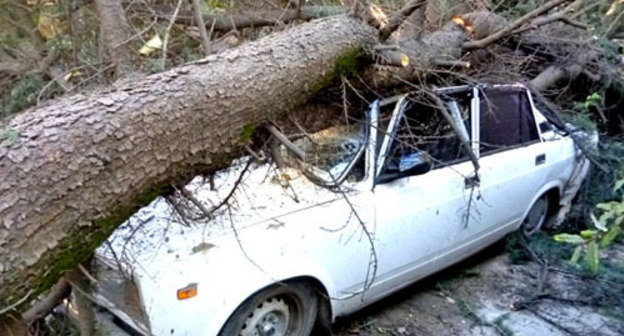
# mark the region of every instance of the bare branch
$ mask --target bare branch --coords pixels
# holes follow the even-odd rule
[[[457,67],[467,69],[469,69],[471,66],[470,62],[457,60],[442,59],[436,58],[431,60],[432,64],[443,67]]]
[[[539,16],[560,5],[565,2],[569,1],[571,0],[551,0],[545,4],[526,14],[510,24],[506,27],[487,37],[479,40],[466,42],[462,46],[463,49],[470,50],[482,48],[507,36],[522,25]]]
[[[393,14],[390,18],[386,27],[382,30],[380,35],[380,39],[383,40],[387,39],[395,30],[397,30],[407,17],[411,15],[414,11],[422,6],[427,0],[410,0],[403,8]]]
[[[70,294],[71,288],[67,281],[63,276],[44,298],[36,303],[30,308],[22,314],[22,319],[27,325],[32,323],[37,319],[47,316],[59,303],[59,302]]]
[[[201,6],[200,0],[192,0],[193,4],[195,19],[197,22],[197,26],[199,30],[201,38],[202,46],[204,51],[204,55],[207,56],[212,53],[210,39],[208,36],[205,23],[204,23]],[[214,28],[214,20],[212,25]],[[173,18],[175,21],[175,14]]]
[[[169,41],[170,31],[174,23],[180,9],[182,2],[182,0],[178,0],[178,2],[176,6],[176,8],[170,21],[165,32],[162,51],[161,58],[161,69],[165,69],[167,53],[168,41]]]
[[[285,135],[274,126],[272,125],[268,125],[267,130],[287,148],[291,151],[301,160],[305,160],[306,153],[302,151],[302,150],[289,140],[287,136]]]
[[[207,27],[212,24],[214,30],[224,32],[232,30],[234,25],[237,28],[272,26],[278,23],[288,23],[298,19],[305,20],[309,20],[334,15],[344,14],[345,10],[342,6],[306,6],[299,9],[251,11],[241,11],[236,13],[219,15],[203,14],[202,18]],[[193,24],[197,21],[194,17],[194,13],[181,11],[175,19],[176,23],[189,25]],[[156,15],[161,19],[171,20],[172,17],[171,10],[161,9],[160,11],[156,11]]]

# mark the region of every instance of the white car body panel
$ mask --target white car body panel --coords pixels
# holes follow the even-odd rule
[[[470,161],[373,186],[374,171],[371,167],[375,160],[371,152],[375,147],[377,124],[373,119],[366,156],[368,178],[358,183],[344,182],[342,188],[349,197],[315,185],[295,170],[288,170],[289,186],[285,188],[273,179],[275,169],[265,164],[249,172],[236,192],[231,211],[221,211],[209,224],[193,223],[191,227],[182,226],[168,203],[161,197],[136,214],[119,228],[110,239],[113,252],[104,245],[97,250],[98,260],[118,268],[111,260],[121,261],[121,268],[132,277],[138,288],[148,321],[145,334],[161,335],[216,336],[235,308],[252,294],[274,283],[298,277],[314,278],[324,287],[330,299],[332,318],[350,313],[476,252],[517,228],[535,200],[545,192],[554,189],[563,192],[579,161],[586,168],[570,138],[549,132],[536,143],[480,157],[479,188],[466,188],[465,179],[475,173]],[[228,194],[245,163],[244,159],[230,169],[218,173],[215,178],[216,191],[198,177],[188,187],[201,201],[216,204]],[[196,297],[179,301],[175,291],[195,282],[199,291]],[[373,280],[371,272],[371,246],[362,225],[373,235],[378,265]],[[544,154],[546,162],[536,167],[536,156]],[[474,207],[475,211],[466,219],[466,207]],[[536,111],[536,122],[546,119]],[[473,141],[479,130],[472,127]]]

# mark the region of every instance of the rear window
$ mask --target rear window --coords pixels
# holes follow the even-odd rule
[[[486,89],[481,91],[480,108],[481,112],[480,119],[480,149],[481,153],[486,153],[503,150],[507,148],[529,143],[539,139],[534,117],[529,99],[525,90],[514,88],[509,89]]]

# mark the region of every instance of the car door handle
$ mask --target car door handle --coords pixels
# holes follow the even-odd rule
[[[545,163],[546,161],[546,155],[544,154],[540,154],[536,156],[535,161],[535,165],[537,166]]]
[[[471,189],[480,185],[480,180],[478,176],[476,175],[468,177],[465,178],[465,189]]]

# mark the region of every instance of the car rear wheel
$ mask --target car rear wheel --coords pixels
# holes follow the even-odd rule
[[[534,234],[539,231],[546,221],[549,209],[549,198],[546,193],[539,197],[535,202],[529,211],[522,224],[522,231],[524,235],[529,236]]]
[[[228,320],[218,336],[309,336],[316,321],[318,301],[315,291],[308,285],[304,283],[283,283],[269,287],[255,294],[240,305]]]

